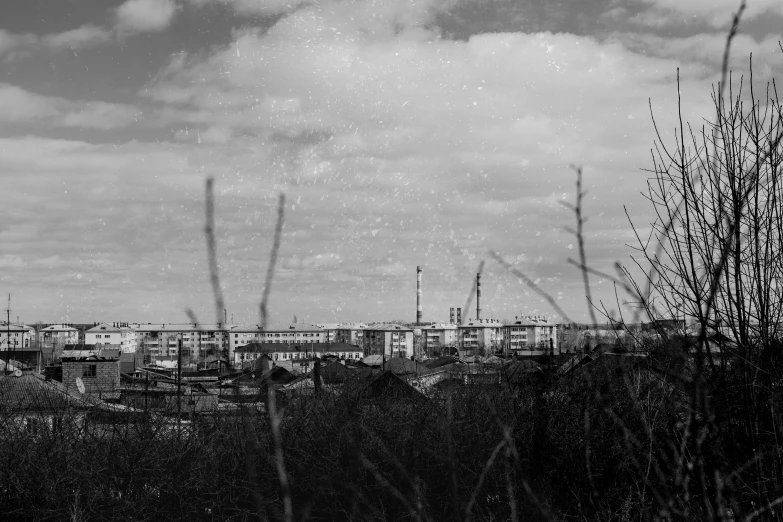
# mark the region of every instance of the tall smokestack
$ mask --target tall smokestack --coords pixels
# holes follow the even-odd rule
[[[421,299],[422,291],[421,287],[422,275],[422,270],[421,266],[417,266],[417,304],[416,323],[421,325],[422,319],[422,306]]]
[[[481,310],[480,306],[481,290],[481,273],[477,273],[476,278],[476,319],[477,321],[481,319]]]

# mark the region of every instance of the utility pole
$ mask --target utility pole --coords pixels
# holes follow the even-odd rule
[[[180,434],[181,424],[181,360],[182,345],[183,343],[182,338],[182,334],[180,334],[180,338],[178,341],[178,349],[177,382],[177,414],[178,438]]]

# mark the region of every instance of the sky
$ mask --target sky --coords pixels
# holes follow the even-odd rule
[[[504,319],[537,313],[561,321],[544,300],[488,256],[493,250],[551,294],[572,320],[588,319],[582,276],[567,260],[578,255],[573,213],[560,203],[575,201],[575,166],[583,167],[586,253],[590,267],[611,271],[614,262],[631,265],[635,236],[629,218],[643,235],[654,217],[644,196],[656,137],[651,108],[664,144],[671,145],[676,125],[678,68],[684,118],[698,128],[714,114],[710,97],[719,73],[726,33],[739,2],[732,0],[43,0],[3,0],[0,15],[0,293],[11,294],[12,316],[26,322],[187,322],[186,309],[191,308],[202,321],[216,321],[204,236],[205,179],[215,177],[216,233],[220,275],[229,321],[255,325],[273,238],[279,194],[285,194],[285,223],[269,304],[272,320],[323,323],[416,319],[416,265],[423,268],[423,320],[447,321],[450,307],[463,307],[482,259],[482,317]],[[753,54],[754,81],[761,86],[782,69],[783,3],[778,0],[750,0],[730,56],[735,77],[748,74],[748,57]],[[593,277],[594,301],[627,314],[625,294],[616,297],[611,283]]]

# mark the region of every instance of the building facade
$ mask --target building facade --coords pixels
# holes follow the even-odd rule
[[[7,352],[17,349],[30,348],[36,339],[36,333],[34,328],[26,325],[2,323],[0,326],[0,351]]]
[[[362,345],[364,356],[375,355],[385,355],[391,357],[410,357],[414,354],[413,337],[413,330],[404,326],[396,324],[382,324],[378,325],[369,325],[364,333]]]
[[[235,348],[233,362],[238,367],[247,366],[265,354],[273,362],[318,358],[332,356],[342,359],[350,359],[357,360],[361,359],[362,351],[360,347],[343,343],[305,343],[301,344],[279,343],[260,343],[255,342]]]
[[[119,326],[115,324],[101,323],[85,332],[85,345],[107,346],[115,347],[124,353],[136,353],[137,349],[137,344],[136,331],[127,326]]]
[[[336,332],[336,342],[346,343],[359,346],[363,346],[364,333],[368,327],[366,324],[360,323],[343,323],[338,326]]]
[[[458,335],[457,337],[458,327],[454,324],[440,323],[421,327],[422,333],[423,352],[428,357],[433,357],[441,355],[447,355],[447,349],[458,347]]]
[[[509,354],[520,355],[539,355],[550,354],[550,349],[555,355],[560,353],[557,335],[557,325],[542,316],[527,316],[525,317],[517,317],[514,322],[504,326],[504,351]]]
[[[258,326],[237,326],[230,331],[229,348],[230,357],[234,359],[233,354],[238,347],[253,343],[270,343],[299,345],[304,344],[322,343],[326,342],[326,332],[318,326],[299,323],[273,325],[263,329]]]
[[[486,319],[473,319],[457,327],[457,333],[460,350],[469,351],[479,351],[484,350],[489,354],[502,350],[504,334],[504,325],[500,322],[496,320]]]
[[[78,344],[79,340],[79,332],[76,328],[69,326],[60,324],[56,324],[41,329],[38,334],[41,347],[50,350],[55,350],[62,349],[65,345],[72,344]]]

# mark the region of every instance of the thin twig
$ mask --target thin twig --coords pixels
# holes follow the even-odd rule
[[[552,297],[552,296],[542,289],[532,280],[520,271],[515,268],[494,251],[490,251],[490,256],[503,267],[525,283],[529,287],[535,292],[545,299],[556,312],[562,317],[565,322],[573,322]]]
[[[276,263],[280,245],[284,220],[285,204],[285,195],[281,192],[279,199],[276,225],[273,243],[268,265],[267,270],[264,288],[259,310],[260,314],[260,328],[265,330],[268,318],[268,311],[267,307]]]
[[[219,324],[223,322],[223,313],[225,306],[224,298],[220,282],[217,258],[217,250],[215,234],[215,209],[213,188],[214,184],[214,180],[211,176],[206,179],[205,210],[205,229],[204,229],[207,246],[208,262],[211,282],[215,303],[216,323]]]

